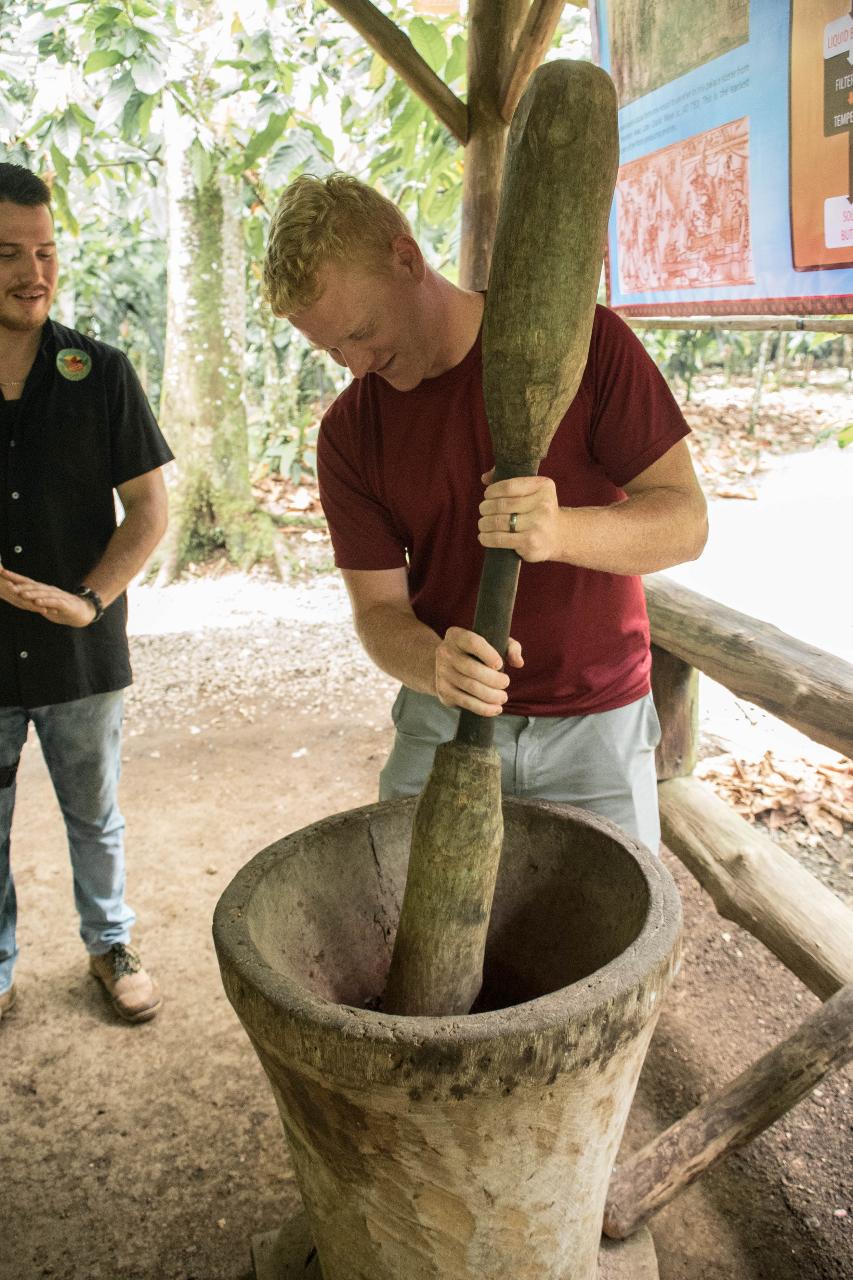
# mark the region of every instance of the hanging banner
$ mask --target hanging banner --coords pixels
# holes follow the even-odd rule
[[[843,314],[853,310],[853,0],[618,0],[593,0],[595,58],[612,75],[619,95],[620,168],[608,236],[608,301],[625,315]]]

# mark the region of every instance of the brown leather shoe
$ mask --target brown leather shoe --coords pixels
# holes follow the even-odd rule
[[[14,984],[0,995],[0,1020],[11,1010],[15,1003],[16,997],[16,988]]]
[[[114,1009],[124,1020],[135,1023],[149,1020],[155,1016],[163,1001],[158,985],[143,968],[139,955],[135,950],[124,944],[115,944],[104,954],[90,956],[90,972],[100,980],[110,997]]]

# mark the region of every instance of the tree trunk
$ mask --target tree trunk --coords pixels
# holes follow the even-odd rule
[[[504,77],[527,11],[526,0],[507,0],[499,5],[487,0],[470,0],[468,31],[468,88],[469,134],[465,152],[459,282],[463,288],[484,289],[487,283],[496,222],[508,125],[501,117],[501,93]]]
[[[760,410],[763,386],[772,334],[770,331],[765,331],[762,336],[754,378],[754,391],[748,426],[748,434],[754,434]]]
[[[172,497],[173,514],[164,567],[167,579],[190,561],[200,560],[221,549],[234,563],[247,564],[272,553],[269,523],[254,507],[249,478],[247,422],[244,399],[245,319],[245,261],[239,181],[214,167],[200,186],[194,179],[190,165],[191,123],[167,97],[166,166],[169,219],[167,329],[161,413],[162,424],[177,456],[177,481]]]

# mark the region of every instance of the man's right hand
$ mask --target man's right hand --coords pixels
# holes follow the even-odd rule
[[[447,706],[463,708],[484,717],[493,717],[500,714],[508,696],[506,691],[511,679],[502,669],[503,663],[501,656],[485,639],[474,632],[451,626],[435,651],[435,692],[440,702]],[[507,665],[518,668],[523,666],[521,648],[517,641],[509,639],[506,660]]]

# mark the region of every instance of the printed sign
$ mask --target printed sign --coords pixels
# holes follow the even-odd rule
[[[608,237],[608,295],[611,306],[628,315],[804,313],[842,314],[853,310],[853,0],[671,0],[596,0],[593,17],[597,60],[612,74],[619,97],[620,166]]]

